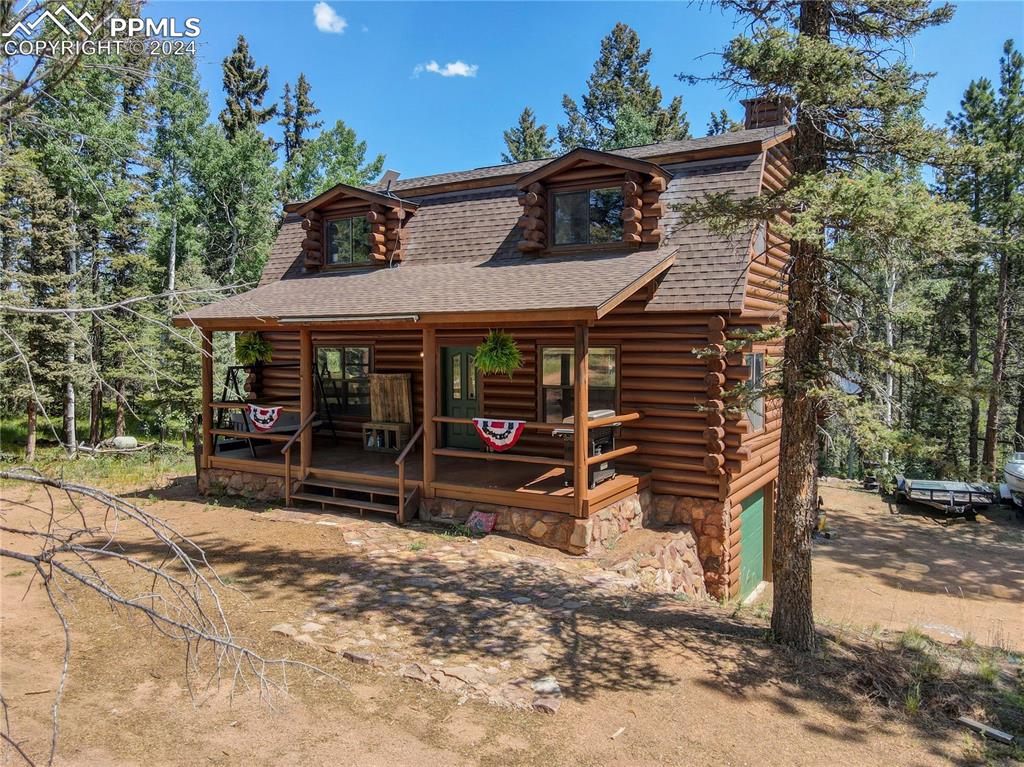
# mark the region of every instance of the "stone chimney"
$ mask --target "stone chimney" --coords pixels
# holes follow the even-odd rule
[[[744,129],[750,129],[780,125],[790,125],[792,116],[792,99],[788,96],[780,96],[776,97],[760,97],[742,100],[741,104],[745,107]]]

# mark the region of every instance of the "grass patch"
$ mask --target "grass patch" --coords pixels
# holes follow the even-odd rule
[[[408,549],[413,552],[420,551],[426,548],[426,544],[421,541],[414,541],[409,544]]]
[[[9,573],[5,573],[3,577],[15,577],[23,575],[25,571],[21,570],[15,570]]]

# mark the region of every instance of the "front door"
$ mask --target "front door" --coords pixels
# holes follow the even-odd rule
[[[478,381],[473,347],[442,347],[442,396],[443,415],[451,417],[472,418],[479,416]],[[448,447],[471,449],[481,449],[481,443],[473,426],[469,424],[444,424],[444,445]]]

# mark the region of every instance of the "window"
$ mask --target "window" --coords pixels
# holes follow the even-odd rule
[[[541,396],[542,418],[545,422],[560,422],[574,413],[574,349],[552,347],[542,349],[542,365]],[[615,347],[592,347],[589,351],[589,406],[590,410],[603,409],[617,410],[617,356]]]
[[[600,244],[621,241],[623,237],[623,226],[621,218],[623,207],[623,197],[621,188],[614,187],[573,192],[556,193],[553,197],[554,245]]]
[[[371,260],[370,254],[369,237],[370,227],[366,217],[361,216],[350,218],[331,220],[327,221],[325,227],[326,251],[326,264],[331,265],[369,264]]]
[[[753,431],[758,431],[764,427],[765,403],[763,394],[764,382],[764,353],[754,353],[744,355],[744,365],[750,368],[750,378],[747,385],[753,397],[749,403],[746,415]]]
[[[324,392],[324,397],[332,415],[370,415],[369,375],[371,371],[371,347],[353,347],[318,347],[316,351],[317,363]]]

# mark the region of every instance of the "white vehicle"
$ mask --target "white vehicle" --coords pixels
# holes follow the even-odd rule
[[[1004,481],[1013,495],[1024,496],[1024,452],[1013,452],[1004,465]]]

